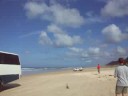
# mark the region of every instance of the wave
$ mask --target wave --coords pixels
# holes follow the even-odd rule
[[[33,68],[35,67],[30,68],[26,67],[27,68],[22,68],[22,71],[28,71],[41,70],[48,70],[61,69],[68,69],[70,68],[65,68],[61,67],[61,68],[56,67],[52,68],[51,67],[47,67],[41,68],[43,67],[39,68]]]
[[[40,67],[38,68],[30,67],[32,68],[24,67],[26,68],[22,68],[22,75],[36,74],[41,73],[52,72],[62,70],[69,69],[71,68],[66,68],[62,67],[60,68],[56,67],[58,68],[54,67],[42,67],[44,68]]]

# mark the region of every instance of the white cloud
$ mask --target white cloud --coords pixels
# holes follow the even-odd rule
[[[86,24],[95,23],[100,23],[105,22],[105,18],[104,20],[101,16],[96,15],[91,11],[90,11],[86,13],[86,19],[85,20]]]
[[[108,44],[104,43],[105,44],[101,44],[100,47],[103,48],[107,48],[108,46]]]
[[[53,32],[55,34],[64,34],[65,32],[60,28],[56,25],[54,24],[52,24],[48,26],[47,29],[49,32]]]
[[[40,37],[40,44],[41,44],[45,45],[43,44],[55,46],[58,47],[71,47],[78,44],[82,44],[83,42],[83,41],[80,36],[75,35],[71,36],[67,34],[66,33],[66,32],[62,30],[62,29],[55,25],[52,25],[48,26],[47,30],[50,31],[46,33],[47,32],[41,32]],[[51,35],[47,35],[50,33],[49,32],[52,32],[52,34]]]
[[[85,22],[86,20],[86,23],[96,23],[98,22],[101,23],[105,21],[101,19],[103,18],[96,16],[94,17],[90,17],[86,18]]]
[[[107,63],[112,60],[119,58],[121,56],[126,56],[126,53],[125,55],[123,54],[128,52],[126,52],[127,50],[121,47],[119,47],[116,49],[112,49],[114,48],[110,49],[109,47],[104,49],[103,47],[102,49],[98,47],[94,47],[84,48],[85,49],[73,47],[72,48],[68,48],[70,49],[68,53],[66,54],[72,58],[78,58],[85,61],[85,62],[89,60],[90,61],[95,64],[97,63],[95,62],[105,63],[103,64]],[[116,50],[118,49],[118,51]],[[109,50],[106,50],[107,49]]]
[[[41,44],[45,44],[52,45],[59,47],[65,47],[72,46],[76,44],[81,44],[82,42],[82,40],[80,36],[75,36],[77,35],[71,36],[70,36],[63,30],[59,27],[57,26],[62,26],[62,25],[70,27],[78,27],[84,24],[84,19],[80,14],[78,10],[74,8],[68,8],[59,4],[55,2],[50,4],[51,5],[48,5],[45,3],[31,2],[29,2],[25,4],[25,8],[27,12],[27,15],[32,18],[38,18],[38,17],[44,20],[50,21],[51,25],[47,26],[47,31],[50,32],[51,32],[52,36],[50,35],[48,36],[49,33],[43,32],[42,32],[40,36],[40,40]]]
[[[125,30],[126,33],[128,33],[128,27],[126,27]]]
[[[80,58],[83,57],[82,54],[84,51],[82,48],[71,47],[67,48],[70,50],[66,53],[68,56]]]
[[[121,55],[126,55],[127,53],[126,49],[122,47],[118,46],[116,50],[118,55],[120,56]]]
[[[40,40],[39,43],[43,45],[47,44],[48,45],[52,45],[54,43],[52,41],[48,36],[46,32],[41,32],[40,36]]]
[[[44,3],[29,2],[25,4],[25,8],[27,12],[27,15],[30,17],[36,17],[38,16],[43,19],[53,22],[57,24],[59,24],[71,27],[78,27],[84,24],[84,17],[82,17],[77,9],[73,8],[72,9],[68,8],[65,7],[59,4],[55,3],[49,6]]]
[[[33,18],[37,16],[41,15],[48,11],[49,9],[47,5],[43,3],[41,4],[33,2],[29,2],[27,3],[26,3],[24,7],[27,11],[27,16],[31,18]]]
[[[96,64],[98,62],[105,64],[109,63],[111,60],[114,60],[120,57],[127,57],[127,52],[128,52],[127,48],[124,48],[120,46],[116,47],[118,48],[112,48],[110,49],[109,47],[104,49],[103,47],[102,49],[98,47],[90,47],[85,49],[84,47],[84,49],[80,48],[73,47],[71,48],[70,49],[67,55],[73,57],[71,58],[75,57],[73,58],[78,58],[85,61],[85,62],[89,60],[92,63]],[[107,49],[109,50],[106,50]]]
[[[81,57],[84,58],[88,58],[89,56],[89,54],[85,51],[84,51],[81,53]]]
[[[110,57],[111,55],[111,53],[107,51],[104,51],[103,54],[104,57]]]
[[[120,42],[126,38],[122,32],[121,31],[119,27],[114,24],[112,24],[106,27],[102,30],[102,34],[104,35],[107,42],[112,43],[116,43]]]
[[[82,59],[87,58],[89,57],[89,53],[88,55],[87,51],[85,51],[85,49],[73,47],[69,47],[69,52],[66,54],[69,56],[71,56],[79,58],[84,58]]]
[[[83,49],[74,47],[72,47],[68,49],[70,49],[70,50],[77,53],[82,52]]]
[[[86,62],[87,60],[88,64],[90,62],[96,64],[97,62],[104,63],[105,65],[106,62],[110,62],[106,60],[111,59],[112,59],[111,52],[108,51],[110,50],[104,50],[98,47],[92,47],[81,49],[83,48],[78,48],[72,47],[74,48],[70,49],[68,53],[67,54],[67,55],[73,57],[71,58],[75,57],[73,58],[78,58],[85,61]],[[105,63],[104,61],[105,59]],[[113,56],[114,58],[114,55]]]
[[[56,5],[51,6],[51,10],[53,13],[55,18],[55,22],[58,24],[67,25],[67,26],[76,27],[82,25],[84,22],[84,18],[82,17],[77,9],[72,9],[66,8],[58,4]]]
[[[128,10],[127,12],[128,8],[128,0],[108,0],[108,1],[104,8],[101,10],[101,14],[105,16],[118,17],[127,16],[128,14]]]
[[[77,44],[81,44],[82,42],[82,38],[81,40],[80,36],[72,36],[72,37],[66,34],[55,34],[55,42],[56,46],[61,47],[65,47],[65,46],[69,47],[74,45]]]
[[[74,47],[70,48],[68,49],[70,49],[72,54],[75,54],[75,56],[80,56],[80,58],[87,58],[100,57],[101,55],[101,53],[100,48],[96,47],[91,47],[87,49],[78,48]]]
[[[94,47],[90,47],[88,51],[89,54],[92,55],[99,55],[100,51],[100,48],[96,47],[92,48]]]

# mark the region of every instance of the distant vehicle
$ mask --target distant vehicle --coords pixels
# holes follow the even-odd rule
[[[19,56],[17,54],[11,53],[0,51],[0,89],[2,89],[3,85],[7,83],[11,82],[20,78],[21,72],[21,67],[19,59]]]
[[[81,67],[79,68],[74,68],[73,71],[82,71],[84,69]]]

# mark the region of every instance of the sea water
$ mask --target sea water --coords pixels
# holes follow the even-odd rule
[[[22,68],[22,75],[30,75],[34,74],[45,73],[58,71],[63,70],[70,69],[72,68],[48,68],[50,67],[42,68],[34,68],[30,67],[32,68]]]

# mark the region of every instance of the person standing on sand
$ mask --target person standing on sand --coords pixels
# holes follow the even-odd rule
[[[97,66],[98,73],[100,74],[100,68],[101,68],[99,63]]]
[[[123,58],[119,58],[118,61],[120,65],[117,67],[115,69],[114,77],[116,78],[117,76],[116,88],[115,92],[116,96],[128,96],[127,92],[128,90],[128,67],[124,65],[124,59]]]

